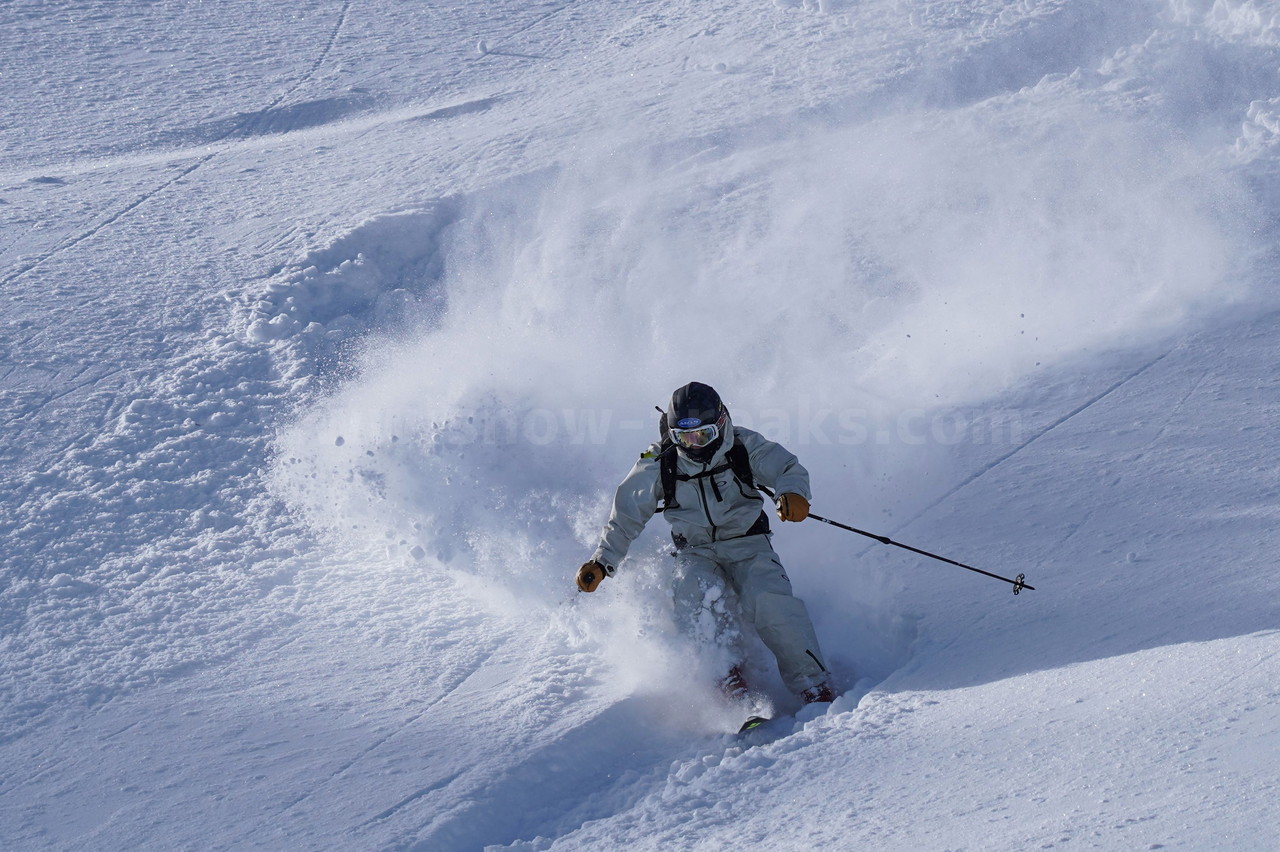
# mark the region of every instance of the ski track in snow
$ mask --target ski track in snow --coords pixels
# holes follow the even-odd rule
[[[894,534],[905,528],[970,485],[1074,417],[1084,412],[1147,371],[1169,355],[1169,350],[1151,360],[1069,411],[1035,432],[1030,438],[975,470],[894,529]],[[1184,395],[1183,401],[1195,391],[1198,383]],[[862,554],[872,550],[875,546],[868,546],[863,549]]]
[[[154,188],[138,197],[96,224],[72,238],[56,244],[49,251],[24,265],[20,266],[0,281],[0,287],[8,285],[20,277],[37,269],[59,254],[95,237],[138,208],[174,185],[186,179],[213,159],[217,154],[211,154],[200,158]],[[310,82],[331,52],[345,22],[352,0],[345,0],[338,16],[338,20],[329,39],[313,63],[295,83],[275,98],[260,112],[257,120],[253,125],[239,130],[231,129],[219,138],[212,140],[214,144],[223,142],[234,135],[244,137],[255,135],[271,113],[296,92]]]
[[[314,1],[252,15],[88,2],[53,13],[21,1],[0,11],[5,55],[22,58],[0,97],[13,120],[0,173],[0,288],[9,298],[0,336],[4,566],[0,576],[0,750],[0,847],[21,849],[208,848],[833,848],[1264,847],[1280,841],[1266,818],[1277,791],[1275,582],[1274,299],[1262,259],[1275,249],[1274,14],[1267,3],[824,2],[443,4],[410,9],[372,0]],[[816,618],[845,693],[825,714],[810,709],[742,739],[722,734],[737,717],[708,706],[665,623],[660,535],[638,542],[630,571],[594,595],[559,604],[617,479],[653,430],[640,416],[694,366],[732,395],[735,412],[771,423],[812,468],[828,515],[875,510],[916,544],[996,569],[1023,564],[1036,590],[1011,601],[995,584],[872,545],[858,553],[823,529],[778,530],[777,544]],[[1027,436],[972,437],[1011,410]],[[935,431],[955,411],[974,415],[958,444]],[[782,711],[793,709],[767,671],[761,686]],[[66,119],[48,113],[50,91],[65,95]]]
[[[0,285],[9,285],[20,277],[35,270],[61,253],[97,236],[110,227],[116,222],[164,191],[174,184],[179,182],[208,162],[211,156],[198,160],[158,186],[135,199],[93,226],[69,239],[58,243],[46,253],[18,268],[8,275]]]

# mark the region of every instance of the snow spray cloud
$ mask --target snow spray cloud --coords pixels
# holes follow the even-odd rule
[[[780,409],[799,425],[806,405],[857,414],[867,435],[893,434],[905,417],[927,425],[933,414],[977,405],[1037,369],[1088,349],[1123,346],[1177,326],[1191,310],[1235,297],[1232,260],[1241,252],[1241,192],[1191,144],[1102,113],[1063,91],[1041,89],[955,111],[897,115],[849,128],[817,130],[766,143],[687,143],[678,155],[617,143],[552,178],[521,181],[466,202],[441,242],[448,311],[414,336],[372,344],[358,377],[305,415],[282,439],[277,481],[284,496],[327,529],[422,558],[428,556],[553,597],[563,592],[574,567],[589,551],[613,486],[654,434],[654,406],[690,379],[711,383],[744,415]],[[885,477],[899,467],[944,464],[952,442],[930,439],[904,456],[896,442],[819,440],[796,448],[812,471],[823,507],[866,507],[902,499],[913,476]],[[546,413],[586,412],[576,423],[546,421]],[[825,559],[815,543],[800,554],[815,563]],[[547,428],[533,436],[521,430],[541,417]],[[592,416],[630,425],[613,433]]]

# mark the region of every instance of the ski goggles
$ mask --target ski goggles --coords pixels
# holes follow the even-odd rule
[[[687,449],[700,449],[713,443],[720,434],[727,420],[727,414],[721,414],[719,418],[713,423],[684,429],[673,427],[669,429],[672,440],[677,444]]]

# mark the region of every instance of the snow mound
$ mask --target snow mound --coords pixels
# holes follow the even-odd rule
[[[415,323],[429,322],[444,309],[443,293],[435,286],[443,271],[440,243],[441,233],[453,219],[453,204],[443,201],[427,209],[376,216],[278,274],[250,307],[246,338],[253,343],[289,340],[296,373],[334,367],[345,347],[372,331],[386,332]]]

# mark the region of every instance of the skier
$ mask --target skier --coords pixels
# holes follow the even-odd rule
[[[678,625],[687,633],[725,651],[720,688],[731,699],[745,699],[749,692],[742,670],[746,652],[738,622],[750,624],[775,657],[782,680],[805,704],[835,700],[815,632],[802,600],[793,596],[790,582],[771,545],[769,523],[756,482],[775,490],[778,518],[797,523],[808,517],[810,493],[808,472],[788,450],[753,431],[735,426],[715,389],[695,381],[676,390],[660,423],[661,441],[646,450],[616,491],[611,514],[593,556],[577,572],[578,589],[592,593],[606,576],[612,576],[648,520],[660,510],[671,525],[677,560],[674,572],[674,598]]]

